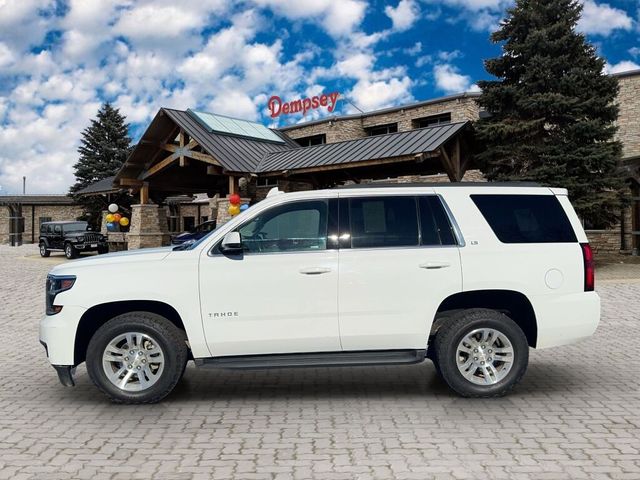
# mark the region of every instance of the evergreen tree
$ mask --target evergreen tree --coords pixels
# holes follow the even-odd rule
[[[484,149],[476,158],[490,180],[526,180],[568,188],[573,205],[580,216],[602,225],[611,225],[620,214],[624,181],[618,168],[622,145],[614,139],[618,109],[615,102],[618,91],[617,78],[604,74],[604,60],[598,57],[594,47],[587,42],[585,36],[575,31],[583,7],[577,0],[517,0],[515,5],[490,40],[503,46],[502,56],[485,61],[485,69],[499,80],[477,82],[483,91],[477,103],[491,114],[476,123],[478,138]]]
[[[78,149],[79,159],[74,166],[76,182],[70,189],[70,195],[84,207],[87,219],[92,223],[94,227],[99,227],[101,211],[106,209],[108,203],[103,196],[79,196],[75,193],[93,183],[116,174],[128,156],[131,140],[127,133],[129,127],[124,116],[109,103],[104,103],[99,110],[96,119],[91,120],[91,124],[82,133],[81,144]],[[111,200],[125,207],[130,206],[131,202],[130,197],[124,193],[116,196]]]

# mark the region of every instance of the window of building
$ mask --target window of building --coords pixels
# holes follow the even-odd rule
[[[168,231],[172,233],[179,232],[180,230],[180,209],[179,204],[172,202],[168,203],[168,213],[167,217],[168,227]]]
[[[384,197],[367,197],[350,199],[349,204],[351,239],[351,248],[370,248],[381,247],[418,246],[418,226],[416,202],[415,198],[410,196],[400,196],[394,197],[386,196]]]
[[[419,197],[420,217],[421,245],[431,246],[442,245],[455,245],[457,244],[452,227],[446,214],[443,205],[438,197],[433,195],[427,196]]]
[[[272,208],[254,218],[239,229],[244,247],[246,253],[264,253],[325,250],[327,242],[328,208],[327,201],[303,201],[286,204]]]
[[[371,127],[365,129],[369,136],[382,135],[390,133],[396,133],[398,130],[398,123],[391,123],[389,124],[379,125]]]
[[[315,145],[326,144],[326,135],[324,134],[311,135],[313,136],[302,137],[294,140],[301,146],[306,147]]]
[[[270,188],[277,187],[278,185],[278,180],[274,177],[260,177],[262,178],[257,178],[256,183],[257,187],[261,187],[262,188],[266,187]]]
[[[588,218],[584,218],[582,221],[583,227],[586,230],[605,230],[609,227],[608,226],[607,224],[602,222],[603,221],[596,221]]]
[[[195,217],[193,216],[186,216],[184,217],[183,218],[183,230],[186,231],[190,231],[194,230],[195,226]]]
[[[423,128],[443,124],[451,123],[451,112],[446,113],[438,114],[416,119],[412,120],[412,124],[414,128]]]
[[[572,227],[564,211],[557,198],[552,195],[488,195],[471,195],[471,199],[476,205],[500,241],[504,243],[568,243],[577,241]]]

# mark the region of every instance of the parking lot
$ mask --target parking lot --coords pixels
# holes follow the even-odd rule
[[[597,288],[603,299],[603,319],[596,336],[582,343],[556,349],[531,352],[530,368],[519,388],[507,398],[487,400],[459,399],[437,378],[432,363],[398,367],[273,370],[246,372],[196,369],[190,365],[181,384],[162,404],[151,406],[118,406],[109,403],[90,383],[83,366],[78,369],[76,388],[62,388],[38,341],[38,322],[44,311],[44,279],[49,269],[65,259],[59,255],[41,260],[34,245],[15,248],[0,246],[1,343],[0,384],[0,479],[181,479],[456,479],[479,478],[504,479],[640,479],[640,265],[611,265],[599,270]]]

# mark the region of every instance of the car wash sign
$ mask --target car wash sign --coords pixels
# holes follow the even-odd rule
[[[285,102],[277,95],[272,96],[267,103],[271,118],[275,118],[281,115],[285,115],[297,113],[302,113],[303,115],[312,110],[316,110],[322,108],[326,108],[328,112],[333,112],[340,95],[337,91],[331,93]]]

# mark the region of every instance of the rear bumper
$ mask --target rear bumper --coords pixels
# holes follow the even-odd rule
[[[545,348],[574,343],[591,336],[595,333],[600,320],[600,296],[595,292],[581,292],[575,294],[558,296],[548,295],[542,296],[532,299],[536,315],[538,332],[536,348]]]

